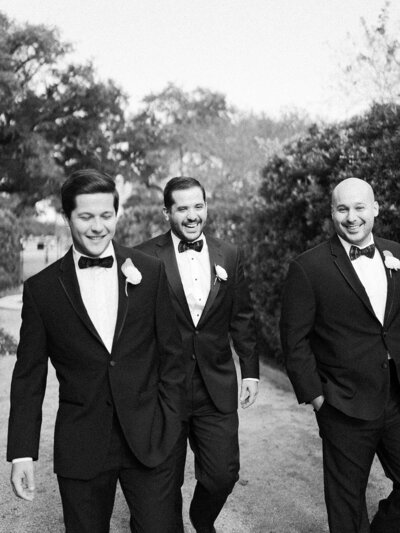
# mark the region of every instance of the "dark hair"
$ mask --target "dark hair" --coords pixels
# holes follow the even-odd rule
[[[194,178],[190,177],[174,177],[169,180],[165,187],[164,192],[164,205],[167,210],[171,208],[174,203],[172,195],[174,191],[179,190],[183,190],[195,187],[197,187],[201,189],[203,196],[204,202],[206,202],[206,194],[204,188],[199,181]]]
[[[118,192],[116,189],[115,183],[111,177],[104,173],[102,173],[95,169],[86,169],[73,172],[62,185],[61,190],[61,202],[64,215],[69,219],[76,206],[76,196],[83,194],[106,193],[112,193],[114,197],[114,208],[116,213],[118,211],[119,203],[119,197]]]

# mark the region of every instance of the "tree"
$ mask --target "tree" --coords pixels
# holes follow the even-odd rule
[[[99,166],[114,173],[117,167],[112,151],[113,138],[123,126],[125,97],[112,81],[105,83],[97,80],[93,66],[68,64],[67,55],[71,48],[69,44],[60,41],[57,31],[40,25],[29,25],[19,26],[0,13],[0,192],[20,195],[22,205],[31,205],[55,191],[64,175],[77,167]]]
[[[56,32],[40,26],[27,25],[22,29],[0,14],[0,95],[0,191],[5,192],[13,192],[20,193],[25,190],[31,193],[33,180],[38,179],[43,185],[51,174],[56,173],[56,167],[51,158],[51,151],[46,141],[37,134],[34,129],[35,123],[32,119],[38,104],[38,99],[35,93],[46,75],[51,75],[51,65],[66,53],[67,49],[58,40]],[[44,168],[43,176],[38,176],[38,167]]]
[[[231,189],[242,194],[245,190],[250,194],[257,190],[259,179],[259,171],[267,154],[277,147],[283,140],[305,129],[308,122],[306,117],[293,113],[275,121],[263,116],[249,115],[239,112],[227,104],[225,96],[201,87],[191,92],[186,92],[170,84],[160,93],[147,95],[143,100],[143,109],[133,116],[120,136],[118,159],[123,166],[147,186],[162,188],[167,178],[176,175],[191,175],[197,177],[206,187],[208,192],[213,195],[220,191],[222,196]]]
[[[246,241],[246,225],[252,214],[254,200],[260,185],[260,171],[266,159],[280,147],[282,142],[305,130],[308,124],[307,117],[296,112],[289,113],[277,121],[267,117],[241,113],[228,105],[224,96],[204,89],[185,92],[171,84],[158,94],[152,94],[144,98],[144,107],[128,121],[116,145],[116,157],[124,177],[135,182],[133,200],[127,204],[119,225],[125,228],[118,234],[125,244],[131,245],[151,236],[165,228],[160,217],[162,206],[162,190],[167,179],[175,175],[189,175],[197,178],[206,188],[210,203],[209,224],[210,230],[219,235],[239,244]]]
[[[360,101],[365,104],[380,103],[400,103],[400,42],[396,37],[400,25],[398,20],[391,30],[390,2],[386,1],[375,24],[369,26],[364,18],[361,19],[362,35],[362,41],[357,43],[349,37],[350,41],[350,49],[346,55],[348,58],[341,68],[345,72],[344,88],[354,102]]]
[[[0,241],[2,249],[2,253],[0,257],[0,291],[12,287],[16,287],[20,281],[20,256],[21,244],[20,240],[21,236],[18,230],[17,222],[15,216],[7,209],[0,208]]]

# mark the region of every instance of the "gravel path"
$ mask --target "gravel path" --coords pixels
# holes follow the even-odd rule
[[[280,372],[262,365],[261,393],[254,407],[240,411],[241,466],[240,479],[216,523],[217,533],[323,533],[328,531],[323,496],[320,442],[312,409],[298,406],[286,377]],[[37,477],[37,493],[33,504],[16,499],[9,485],[10,466],[4,459],[0,464],[0,533],[63,533],[61,505],[56,480],[52,472],[52,444],[54,421],[57,406],[58,388],[52,368],[49,372],[48,385],[44,406],[41,446],[41,455],[36,467]],[[13,355],[0,358],[0,447],[5,451],[9,403],[9,387],[14,361]],[[367,497],[371,516],[375,511],[378,500],[391,489],[379,465],[375,463],[371,474]],[[127,507],[120,490],[117,495],[110,533],[124,533],[129,531]],[[0,309],[0,325],[17,338],[19,330],[19,310]],[[194,486],[193,463],[189,453],[184,491],[185,513],[187,518],[188,502]],[[185,525],[187,533],[194,533],[186,518]]]

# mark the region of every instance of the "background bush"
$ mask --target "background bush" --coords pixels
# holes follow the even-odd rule
[[[17,346],[15,340],[8,334],[2,329],[0,327],[0,356],[8,355],[12,355],[16,353]]]
[[[19,231],[17,219],[10,210],[0,208],[0,246],[1,250],[0,259],[0,291],[18,285],[20,281],[20,243],[21,235]]]

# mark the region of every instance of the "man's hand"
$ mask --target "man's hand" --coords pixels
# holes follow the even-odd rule
[[[247,408],[251,406],[255,402],[258,392],[258,381],[247,379],[243,379],[241,386],[240,402],[242,408]]]
[[[324,396],[322,394],[311,401],[311,403],[315,411],[318,412],[325,400]]]
[[[34,468],[32,459],[25,461],[17,462],[12,464],[11,477],[11,482],[14,493],[20,498],[30,501],[34,499],[35,484],[34,481]]]

